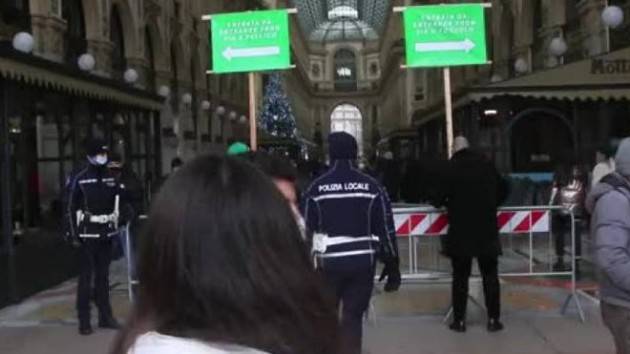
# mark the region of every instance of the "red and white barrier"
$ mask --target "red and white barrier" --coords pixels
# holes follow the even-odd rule
[[[427,212],[410,212],[408,213],[395,211],[394,218],[396,232],[399,237],[416,236],[436,236],[445,235],[448,231],[448,215],[444,212],[439,211]],[[518,234],[541,233],[550,231],[550,210],[532,210],[530,211],[498,211],[497,215],[498,219],[498,226],[500,234]]]

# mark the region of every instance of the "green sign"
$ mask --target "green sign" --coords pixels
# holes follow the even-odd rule
[[[218,73],[247,72],[282,69],[291,67],[288,12],[284,10],[275,10],[212,15],[211,20],[211,40],[213,72]]]
[[[443,67],[464,65],[487,64],[487,56],[484,9],[482,4],[464,4],[462,5],[444,5],[407,7],[403,12],[406,44],[407,67]]]

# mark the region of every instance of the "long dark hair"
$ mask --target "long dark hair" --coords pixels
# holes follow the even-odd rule
[[[138,336],[148,331],[209,342],[241,345],[275,354],[294,353],[306,354],[337,353],[337,320],[334,300],[324,289],[323,282],[311,265],[309,256],[289,207],[271,181],[249,163],[235,158],[207,156],[198,158],[186,165],[167,181],[154,202],[142,242],[143,246],[139,267],[139,297],[126,329],[121,332],[114,345],[113,354],[126,353]]]

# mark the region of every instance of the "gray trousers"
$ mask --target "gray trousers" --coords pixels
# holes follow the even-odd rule
[[[616,354],[630,354],[630,309],[606,303],[607,302],[601,301],[601,310],[603,321],[604,323],[611,332],[614,338],[616,350]]]

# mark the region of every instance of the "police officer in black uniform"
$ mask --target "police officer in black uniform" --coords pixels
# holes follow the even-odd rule
[[[390,202],[384,189],[374,179],[357,168],[357,142],[351,135],[343,132],[336,132],[329,135],[329,152],[331,163],[330,169],[313,182],[304,195],[302,210],[308,231],[313,235],[313,250],[318,267],[323,273],[335,292],[338,300],[342,305],[342,349],[342,353],[361,353],[362,319],[368,307],[372,292],[376,260],[378,258],[386,264],[381,279],[388,278],[385,288],[388,292],[398,290],[401,281],[395,232]]]
[[[111,258],[112,237],[117,236],[119,224],[120,207],[124,201],[124,185],[117,182],[114,176],[107,168],[108,156],[108,147],[104,141],[95,139],[88,142],[86,147],[88,164],[68,178],[66,186],[65,209],[65,232],[67,238],[80,247],[80,273],[78,282],[77,301],[77,307],[79,322],[79,334],[84,335],[89,335],[93,333],[90,320],[90,302],[93,278],[95,287],[94,299],[98,309],[99,319],[99,328],[118,329],[119,325],[113,316],[109,296],[109,269]]]

